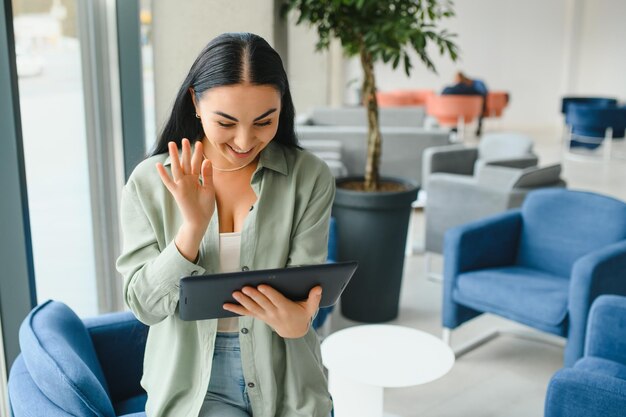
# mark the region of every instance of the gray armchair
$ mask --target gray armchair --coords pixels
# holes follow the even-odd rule
[[[440,173],[431,174],[428,181],[428,195],[425,206],[425,221],[426,225],[425,248],[427,252],[443,253],[443,238],[446,231],[450,228],[501,212],[521,205],[528,192],[536,188],[551,187],[565,187],[565,182],[560,178],[561,164],[543,167],[531,167],[522,169],[490,165],[479,166],[475,176]]]
[[[515,168],[524,168],[536,166],[539,158],[533,152],[533,140],[526,136],[516,133],[494,133],[483,136],[478,147],[469,147],[462,145],[453,145],[429,148],[424,152],[422,166],[423,189],[427,189],[429,176],[434,173],[446,173],[467,176],[472,176],[481,167],[486,164]]]
[[[298,117],[297,123],[303,125],[326,126],[367,126],[367,116],[365,107],[361,106],[355,106],[353,107],[316,107],[306,114]],[[422,106],[404,106],[402,107],[385,107],[379,108],[379,120],[381,127],[423,127],[425,118],[425,108]]]

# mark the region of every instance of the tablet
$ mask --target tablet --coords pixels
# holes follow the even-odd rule
[[[358,263],[353,261],[274,269],[214,274],[208,275],[183,277],[180,281],[179,315],[181,319],[187,321],[233,317],[238,315],[223,309],[223,303],[237,303],[232,296],[233,291],[241,290],[244,286],[256,286],[266,284],[271,286],[293,301],[300,301],[306,299],[310,290],[317,285],[322,285],[322,298],[320,302],[320,307],[327,307],[335,304],[356,270]]]

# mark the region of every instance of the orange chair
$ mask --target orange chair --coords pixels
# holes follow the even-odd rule
[[[409,89],[407,90],[397,90],[385,92],[377,92],[377,99],[379,107],[417,106],[426,106],[429,97],[435,95],[434,90],[422,89]]]
[[[483,98],[480,96],[454,95],[432,95],[428,101],[426,111],[428,115],[437,119],[440,125],[445,126],[456,126],[459,134],[459,140],[463,140],[465,125],[475,120],[481,113],[483,109]]]
[[[419,89],[413,90],[407,90],[411,97],[412,105],[421,106],[426,106],[427,102],[430,97],[435,95],[435,90]]]
[[[379,107],[391,107],[408,106],[413,105],[413,100],[411,95],[407,91],[401,90],[395,90],[397,91],[380,92],[380,91],[376,93],[377,101]]]
[[[508,93],[504,91],[490,91],[487,96],[484,117],[501,117],[504,109],[508,104]]]

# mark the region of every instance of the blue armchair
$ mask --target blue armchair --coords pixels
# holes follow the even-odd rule
[[[442,321],[445,329],[452,329],[485,312],[492,313],[549,333],[567,338],[564,361],[566,366],[571,366],[582,354],[588,313],[593,300],[601,294],[626,294],[626,202],[593,193],[560,189],[543,189],[529,193],[521,208],[452,229],[446,233],[444,247],[444,285]]]
[[[593,304],[589,318],[584,357],[576,362],[573,367],[560,370],[552,378],[548,386],[545,405],[545,417],[617,417],[626,415],[626,297],[618,296],[600,296]]]
[[[561,105],[561,114],[566,115],[571,105],[585,105],[599,107],[613,107],[617,106],[617,99],[610,97],[587,97],[567,96],[562,98]]]
[[[566,144],[568,149],[574,147],[581,147],[589,149],[594,149],[600,146],[604,142],[606,151],[605,158],[611,158],[611,143],[613,139],[623,139],[625,135],[626,125],[626,107],[612,106],[599,106],[584,104],[570,104],[567,108],[566,119],[566,123],[570,128],[570,132]]]
[[[39,416],[54,417],[77,416],[117,416],[136,417],[145,416],[144,409],[147,395],[140,385],[142,373],[144,351],[148,328],[136,320],[130,312],[108,314],[82,321],[65,303],[48,301],[34,308],[24,321],[20,329],[20,346],[22,351],[11,368],[9,379],[9,399],[14,417]]]

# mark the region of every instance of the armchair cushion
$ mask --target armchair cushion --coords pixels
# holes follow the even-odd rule
[[[83,323],[74,312],[62,303],[48,301],[34,308],[24,321],[19,332],[20,344],[24,361],[30,375],[43,394],[60,408],[73,415],[82,416],[93,415],[114,416],[114,410],[108,395],[108,388],[91,339]]]
[[[544,330],[555,333],[555,328],[561,324],[567,315],[569,279],[527,268],[514,266],[510,267],[491,268],[463,273],[458,276],[456,288],[454,292],[454,298],[461,303],[523,323],[535,325],[539,323],[544,326]],[[510,302],[511,298],[516,299],[515,303]]]

